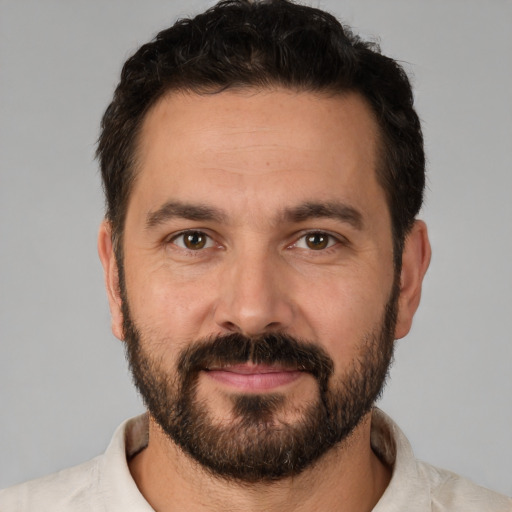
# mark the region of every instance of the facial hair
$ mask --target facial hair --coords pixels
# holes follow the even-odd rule
[[[394,337],[399,287],[395,284],[380,324],[361,338],[358,354],[341,376],[335,377],[333,360],[317,343],[292,337],[285,333],[267,334],[252,338],[235,333],[195,341],[180,353],[174,373],[164,370],[157,357],[144,349],[156,341],[172,344],[172,340],[151,340],[137,328],[130,314],[124,280],[120,279],[123,304],[123,324],[127,356],[135,384],[149,412],[168,437],[174,443],[212,475],[233,481],[248,483],[277,480],[297,475],[313,465],[327,452],[347,439],[371,408],[382,392],[393,355]],[[277,365],[310,373],[315,378],[318,388],[318,398],[300,406],[299,418],[292,421],[275,420],[286,403],[286,393],[238,393],[231,395],[231,421],[221,425],[212,418],[208,403],[198,397],[197,388],[200,374],[209,368],[247,363]]]

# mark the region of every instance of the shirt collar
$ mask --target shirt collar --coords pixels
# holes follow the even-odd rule
[[[372,449],[392,470],[392,478],[386,490],[372,512],[386,512],[407,510],[411,512],[421,512],[430,510],[430,490],[421,475],[409,442],[403,433],[390,417],[378,408],[374,408],[372,415],[371,438]],[[102,459],[99,477],[99,483],[103,490],[102,495],[106,498],[109,511],[117,511],[136,510],[142,512],[152,512],[153,510],[141,494],[129,471],[128,460],[146,447],[148,443],[148,415],[144,414],[126,421],[118,427]]]
[[[425,480],[420,472],[410,444],[404,434],[392,419],[378,408],[374,408],[372,416],[371,437],[371,444],[374,451],[381,459],[392,468],[392,476],[389,484],[372,512],[386,512],[407,510],[411,512],[431,511],[430,485],[426,485]]]

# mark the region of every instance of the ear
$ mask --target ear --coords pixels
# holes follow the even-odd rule
[[[123,329],[122,301],[120,292],[118,267],[112,243],[112,231],[110,223],[104,220],[100,226],[98,237],[98,252],[104,271],[104,279],[110,308],[112,333],[120,340],[124,340]]]
[[[402,266],[400,280],[400,290],[397,320],[395,331],[395,339],[403,338],[410,330],[412,323],[413,317],[419,305],[421,296],[422,282],[429,265],[431,256],[431,249],[426,226],[423,221],[417,220],[414,224],[406,239],[402,256]]]

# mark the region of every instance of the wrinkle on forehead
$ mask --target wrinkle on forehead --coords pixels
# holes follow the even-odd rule
[[[210,187],[225,189],[230,201],[243,202],[265,209],[273,202],[279,205],[283,194],[283,184],[297,195],[296,199],[324,199],[333,189],[339,189],[337,198],[349,203],[356,183],[360,191],[374,186],[376,177],[376,133],[378,129],[370,109],[358,94],[331,96],[278,89],[264,92],[245,91],[241,92],[227,91],[211,95],[200,95],[193,93],[170,93],[157,102],[146,116],[141,134],[138,158],[140,177],[145,183],[143,193],[154,195],[151,210],[169,198],[168,194],[164,197],[164,190],[178,194],[185,191],[185,182],[195,183],[206,195]],[[236,199],[231,193],[236,189]],[[324,178],[316,180],[321,173]]]
[[[150,124],[166,125],[168,136],[185,136],[202,144],[215,144],[219,149],[237,146],[232,137],[257,137],[274,133],[278,136],[283,134],[281,126],[284,114],[287,119],[289,131],[293,133],[297,146],[303,148],[307,140],[311,146],[322,145],[322,139],[318,138],[311,139],[312,134],[323,134],[322,138],[337,139],[337,130],[333,123],[350,124],[353,120],[352,116],[354,107],[366,111],[366,116],[359,115],[358,124],[364,124],[364,129],[359,135],[363,136],[362,144],[374,143],[378,128],[371,109],[358,93],[347,93],[334,96],[321,93],[305,92],[297,92],[282,88],[266,90],[246,90],[240,91],[228,90],[214,94],[202,95],[191,92],[170,92],[158,101],[146,115],[141,132],[141,141],[145,146],[145,138]],[[309,110],[307,116],[308,128],[317,128],[302,130],[305,109]],[[271,109],[259,109],[262,102],[273,105]],[[179,123],[172,123],[174,117],[181,119]],[[296,103],[293,110],[289,109],[291,103]],[[325,128],[335,128],[327,132]],[[326,122],[332,126],[326,127]],[[249,113],[244,117],[243,112]]]

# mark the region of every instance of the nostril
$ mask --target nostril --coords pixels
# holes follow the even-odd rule
[[[276,286],[266,286],[262,287],[246,280],[241,279],[236,282],[243,284],[234,284],[231,280],[231,289],[224,289],[213,305],[211,318],[217,327],[222,329],[226,333],[239,333],[249,336],[256,336],[266,333],[281,331],[287,329],[293,321],[294,315],[294,309],[293,302]]]
[[[240,330],[238,326],[234,323],[229,321],[227,321],[222,324],[222,326],[223,328],[230,332],[240,332]]]
[[[274,322],[268,323],[265,327],[261,328],[252,328],[252,329],[248,326],[237,325],[237,322],[226,321],[220,326],[228,333],[236,333],[244,335],[249,337],[267,334],[270,333],[275,333],[283,330],[283,325],[279,322]]]

